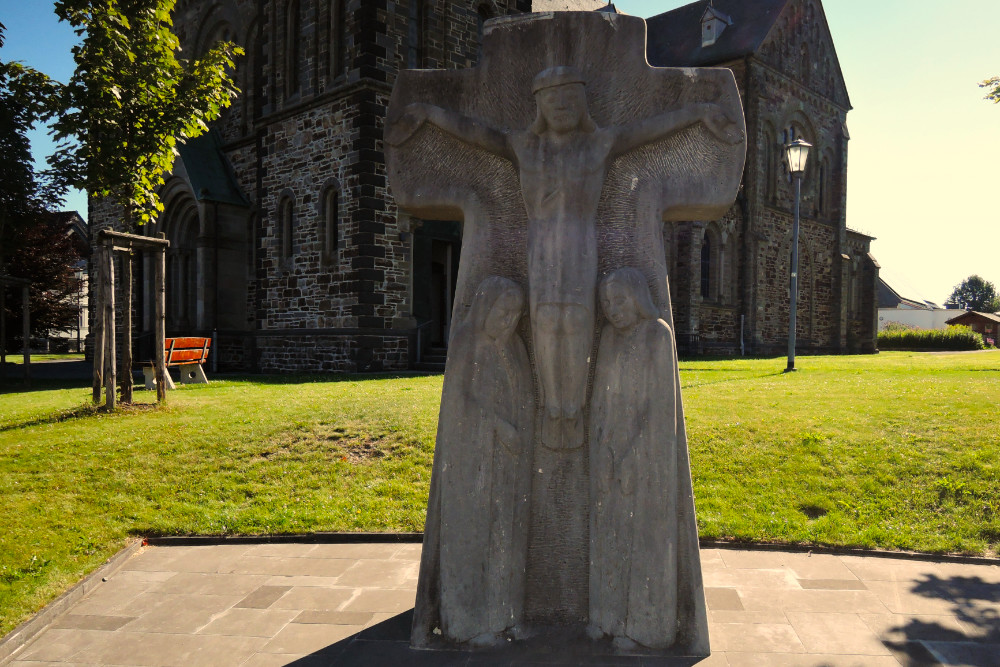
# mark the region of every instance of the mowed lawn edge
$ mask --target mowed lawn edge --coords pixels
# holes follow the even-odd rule
[[[0,393],[0,636],[7,632],[121,548],[130,537],[142,535],[296,533],[316,531],[420,531],[423,526],[442,376],[361,377],[281,377],[222,380],[172,391],[166,408],[140,404],[109,415],[87,407],[88,389],[42,385],[30,391]],[[934,354],[896,352],[865,356],[799,357],[799,373],[783,374],[783,359],[682,360],[681,379],[700,532],[704,538],[878,548],[995,556],[1000,538],[1000,441],[994,422],[1000,395],[1000,351]]]

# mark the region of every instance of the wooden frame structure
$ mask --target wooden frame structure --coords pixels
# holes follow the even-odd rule
[[[6,344],[7,340],[6,323],[6,292],[4,288],[9,285],[20,285],[22,289],[23,335],[23,369],[25,386],[30,385],[31,376],[30,355],[30,280],[0,274],[0,382],[6,381]]]
[[[155,330],[155,343],[156,357],[154,363],[158,403],[166,398],[165,331],[165,278],[166,250],[170,244],[162,233],[156,238],[105,230],[97,232],[98,245],[95,254],[97,275],[93,327],[94,352],[93,379],[93,403],[99,403],[102,385],[105,391],[105,407],[110,410],[116,405],[117,359],[114,252],[124,252],[125,256],[122,266],[124,293],[123,314],[122,403],[131,403],[133,386],[132,373],[132,283],[134,250],[154,250]]]

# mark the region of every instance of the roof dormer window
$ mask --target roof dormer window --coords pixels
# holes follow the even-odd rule
[[[715,44],[727,26],[733,25],[733,21],[729,16],[715,8],[710,4],[706,9],[702,16],[701,22],[702,28],[702,47],[711,46]]]

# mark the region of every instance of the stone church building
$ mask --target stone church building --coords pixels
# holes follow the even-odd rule
[[[185,52],[196,54],[221,39],[233,40],[247,50],[234,74],[243,93],[208,134],[181,147],[181,156],[162,190],[164,213],[143,234],[165,233],[171,244],[167,261],[167,325],[168,335],[212,335],[218,367],[270,372],[399,370],[416,367],[447,345],[452,294],[461,254],[461,221],[413,219],[397,211],[387,182],[382,147],[383,120],[396,73],[402,68],[462,68],[476,65],[484,21],[512,13],[569,9],[615,11],[602,0],[178,0],[173,20]],[[787,339],[793,186],[783,165],[783,144],[800,137],[814,145],[803,186],[798,337],[800,352],[874,351],[878,265],[869,253],[872,238],[846,228],[845,214],[849,100],[820,0],[702,0],[648,20],[648,60],[655,66],[725,66],[733,70],[744,101],[749,140],[746,168],[738,200],[723,220],[665,223],[664,236],[678,344],[682,354],[764,354],[783,352]],[[148,260],[138,266],[136,306],[139,358],[151,339],[153,302]],[[91,205],[91,232],[111,223],[107,209]]]

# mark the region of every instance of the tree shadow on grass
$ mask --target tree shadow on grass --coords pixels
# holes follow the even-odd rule
[[[71,389],[89,389],[91,385],[89,380],[77,379],[43,379],[33,378],[29,385],[25,385],[21,377],[13,378],[8,376],[5,382],[0,379],[0,395]]]
[[[109,414],[101,405],[82,405],[75,408],[57,411],[49,415],[4,425],[0,425],[0,433],[12,431],[30,427],[64,422],[95,417],[101,414]],[[154,403],[135,403],[127,405],[119,403],[114,414],[132,414],[156,410],[160,407]]]
[[[407,379],[435,376],[441,376],[441,373],[410,372],[372,373],[349,374],[329,372],[331,373],[275,374],[263,374],[259,375],[243,373],[233,374],[210,374],[209,380],[215,379],[227,381],[271,385],[355,382],[373,380],[384,380]]]
[[[730,383],[747,382],[758,379],[783,375],[783,371],[762,373],[756,369],[739,370],[727,369],[697,368],[682,369],[681,376],[681,386],[685,389],[719,384]],[[692,371],[705,372],[732,373],[753,373],[752,375],[748,375],[709,380],[700,382],[684,383],[684,374]]]
[[[1000,664],[1000,582],[985,581],[980,576],[958,576],[942,577],[932,574],[926,574],[912,584],[911,592],[924,597],[947,601],[952,607],[949,615],[959,622],[946,624],[929,618],[930,614],[920,618],[911,618],[906,623],[889,629],[883,642],[904,665],[920,665],[960,664],[976,667],[995,667]]]

